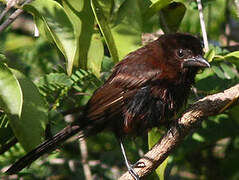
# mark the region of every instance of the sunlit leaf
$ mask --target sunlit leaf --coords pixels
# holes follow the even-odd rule
[[[114,62],[118,62],[119,60],[119,56],[117,50],[117,49],[114,38],[113,37],[111,30],[107,21],[107,18],[103,12],[102,8],[99,4],[97,0],[91,0],[91,5],[97,22],[106,41],[107,46],[114,61]]]
[[[121,6],[117,14],[117,18],[114,19],[114,21],[111,26],[113,37],[115,40],[115,42],[119,56],[120,60],[128,54],[128,53],[137,49],[141,46],[142,22],[140,7],[140,5],[138,1],[132,0],[126,0]]]
[[[76,0],[63,0],[62,3],[65,10],[70,17],[71,21],[72,21],[74,26],[74,30],[77,42],[77,61],[74,62],[75,66],[79,64],[81,69],[85,69],[87,68],[87,64],[89,60],[87,58],[93,33],[94,31],[94,16],[93,12],[91,8],[90,1],[88,0],[80,0],[82,1]]]
[[[205,142],[205,138],[198,133],[194,133],[192,136],[192,140],[193,139],[199,142]]]
[[[21,88],[18,81],[14,75],[11,71],[4,63],[0,62],[0,106],[4,111],[5,113],[9,114],[17,119],[20,118],[22,111],[23,97]]]
[[[104,54],[104,49],[103,44],[101,40],[101,38],[99,34],[94,34],[92,37],[91,42],[88,53],[87,69],[91,70],[99,79],[100,76],[101,66]]]
[[[67,62],[67,73],[71,75],[73,64],[74,63],[77,53],[77,43],[78,41],[75,35],[74,29],[73,25],[65,11],[60,4],[55,1],[49,0],[42,1],[40,0],[36,0],[31,3],[24,6],[24,9],[31,13],[35,16],[37,16],[37,18],[42,20],[46,30],[48,30],[48,35],[49,33],[57,46],[61,51],[65,57]]]
[[[95,16],[100,27],[101,31],[105,38],[107,45],[112,57],[115,62],[127,55],[131,51],[135,50],[141,46],[142,22],[140,5],[138,1],[132,0],[128,0],[123,2],[117,12],[111,17],[109,13],[104,13],[103,8],[106,4],[111,1],[101,1],[91,0]]]
[[[15,135],[20,143],[26,151],[29,151],[35,147],[42,142],[44,135],[45,130],[47,121],[48,121],[47,114],[47,109],[44,101],[37,88],[33,83],[32,81],[31,81],[22,74],[16,70],[12,70],[17,78],[22,90],[23,101],[22,108],[22,112],[20,118],[15,118],[11,116],[10,117],[10,124],[12,128]]]
[[[205,55],[204,57],[209,61],[207,62],[211,62],[215,56],[215,50],[214,49],[210,49]]]
[[[150,18],[157,13],[163,8],[170,4],[173,1],[171,0],[153,0],[155,1],[151,1],[153,2],[146,12],[145,12],[143,16],[145,20],[149,19]]]

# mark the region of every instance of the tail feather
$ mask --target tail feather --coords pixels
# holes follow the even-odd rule
[[[8,174],[15,174],[20,171],[25,167],[29,165],[34,161],[44,154],[48,152],[52,151],[60,144],[70,137],[74,135],[83,129],[78,125],[74,124],[66,127],[54,136],[41,144],[31,151],[26,155],[20,159],[9,168],[6,172]]]

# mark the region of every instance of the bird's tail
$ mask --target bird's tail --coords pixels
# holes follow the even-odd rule
[[[70,137],[82,130],[82,127],[79,126],[81,125],[73,124],[66,127],[54,136],[46,141],[39,145],[34,149],[28,153],[11,166],[6,172],[8,174],[15,174],[20,171],[24,168],[29,165],[38,158],[45,153],[52,151],[60,144]]]

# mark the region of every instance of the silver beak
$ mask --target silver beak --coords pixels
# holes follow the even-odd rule
[[[206,59],[204,59],[201,55],[199,56],[198,56],[190,58],[185,59],[183,63],[183,67],[192,67],[192,66],[196,67],[200,67],[209,68],[210,66],[210,65]]]

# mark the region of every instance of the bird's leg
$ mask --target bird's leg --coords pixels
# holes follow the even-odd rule
[[[131,165],[128,161],[124,147],[121,139],[119,139],[119,142],[123,156],[126,166],[128,170],[132,177],[136,180],[140,180],[139,176],[138,175],[134,170],[133,168],[138,165]]]

